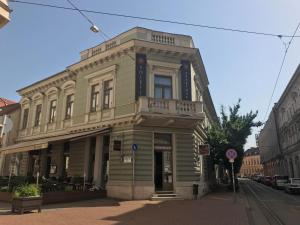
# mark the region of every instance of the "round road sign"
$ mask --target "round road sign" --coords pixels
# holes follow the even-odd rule
[[[138,145],[136,144],[132,144],[132,151],[135,151],[133,152],[137,151],[138,147]]]
[[[233,149],[228,149],[226,152],[226,156],[229,160],[232,159],[234,160],[237,156],[237,151]]]

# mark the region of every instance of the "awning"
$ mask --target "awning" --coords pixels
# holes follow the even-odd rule
[[[6,154],[10,154],[14,153],[30,151],[48,148],[48,144],[54,142],[56,142],[65,140],[69,140],[71,141],[76,140],[87,137],[93,136],[99,134],[105,134],[110,132],[110,128],[102,128],[104,129],[100,129],[89,131],[88,131],[77,133],[66,134],[57,136],[48,137],[30,141],[26,141],[13,145],[1,148],[0,147],[0,152]]]

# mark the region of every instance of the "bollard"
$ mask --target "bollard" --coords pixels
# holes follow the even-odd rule
[[[195,201],[197,199],[198,195],[198,186],[200,185],[196,184],[193,184],[193,194]]]

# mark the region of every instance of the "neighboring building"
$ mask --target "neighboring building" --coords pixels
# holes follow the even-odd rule
[[[11,145],[15,143],[18,136],[20,119],[21,108],[19,103],[14,103],[1,107],[0,110],[0,150],[2,146],[3,147]],[[10,166],[10,163],[12,158],[16,156],[14,155],[5,155],[0,152],[0,176],[5,174],[2,173],[5,171],[10,171],[10,169],[14,170],[12,174],[17,175],[19,171],[20,168],[17,161],[17,164],[12,165],[12,169]],[[5,119],[7,124],[8,123],[8,119],[13,122],[11,131],[6,132],[3,131],[4,123]],[[22,157],[22,153],[18,153],[19,158]],[[10,103],[12,102],[11,100]],[[4,118],[7,117],[6,119]]]
[[[261,162],[260,156],[260,152],[258,148],[250,148],[244,152],[244,156],[241,169],[240,170],[240,176],[245,177],[249,177],[253,175],[262,174],[263,172],[263,168]]]
[[[5,106],[12,104],[15,104],[17,102],[15,102],[11,100],[10,100],[0,97],[0,107],[1,109],[4,105]]]
[[[4,112],[10,112],[12,111],[10,110],[15,108],[15,106],[13,106],[16,102],[3,98],[0,97],[0,147],[2,144],[2,137],[1,135],[3,126],[4,118],[4,114],[5,116]]]
[[[158,191],[171,191],[185,198],[192,198],[192,184],[199,183],[199,193],[204,193],[208,188],[207,158],[199,154],[198,147],[206,139],[205,130],[217,117],[209,91],[207,75],[198,49],[194,47],[193,39],[189,36],[159,32],[143,28],[134,28],[97,46],[81,52],[81,60],[55,75],[18,90],[22,98],[20,102],[21,110],[20,129],[15,144],[1,149],[2,154],[9,155],[23,154],[18,160],[20,169],[19,175],[35,176],[37,172],[46,177],[56,176],[61,178],[78,176],[85,177],[87,182],[93,182],[95,186],[107,190],[108,196],[126,199],[146,199]]]
[[[11,11],[8,5],[8,1],[6,0],[0,0],[0,28],[1,28],[10,21],[10,13]]]
[[[271,175],[278,174],[287,175],[291,177],[300,177],[300,164],[299,160],[300,154],[300,64],[298,67],[279,100],[274,106],[270,114],[269,118],[260,134],[259,141],[259,147],[261,151],[262,158],[262,162],[264,166],[264,171],[266,175]]]

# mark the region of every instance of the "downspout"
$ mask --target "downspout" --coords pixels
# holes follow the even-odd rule
[[[280,157],[279,159],[283,161],[284,172],[284,174],[286,170],[287,171],[285,167],[284,159],[284,155],[283,152],[280,138],[279,134],[279,130],[278,123],[276,115],[277,111],[277,104],[275,104],[275,106],[272,110],[272,111],[274,118],[275,125],[275,129],[278,145],[278,146],[280,153]]]

